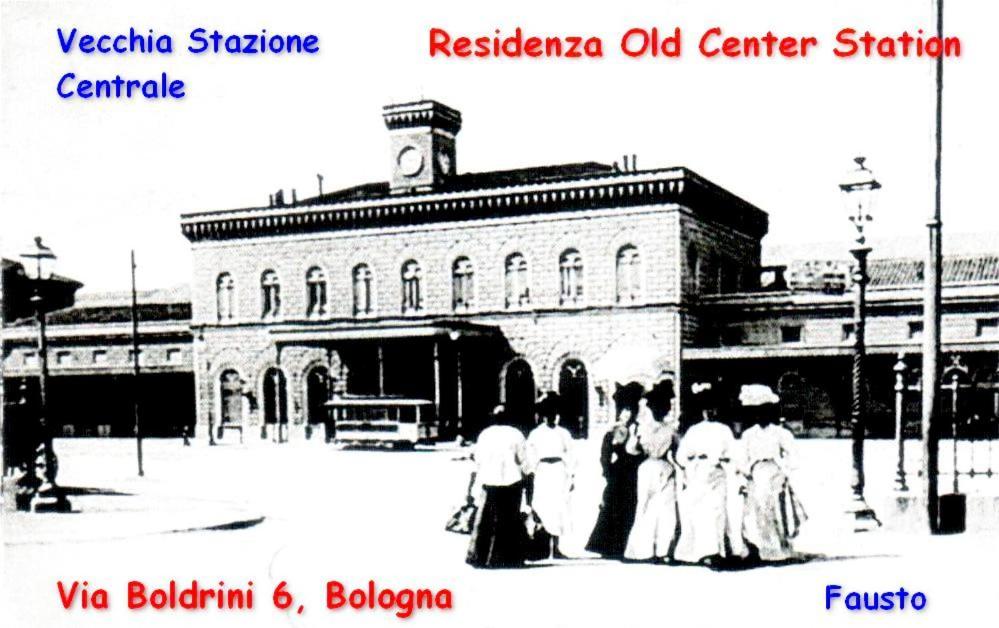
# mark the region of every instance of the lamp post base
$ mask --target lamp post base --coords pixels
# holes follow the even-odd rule
[[[53,484],[43,485],[31,499],[31,511],[38,513],[46,513],[50,512],[63,513],[71,512],[71,505],[64,492],[61,488]]]
[[[863,497],[859,496],[854,496],[847,510],[847,515],[851,518],[854,532],[866,532],[875,530],[882,525],[873,509],[868,505]]]

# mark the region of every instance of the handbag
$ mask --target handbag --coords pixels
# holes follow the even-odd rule
[[[478,509],[475,504],[470,501],[458,509],[448,520],[445,526],[445,530],[459,534],[471,534],[476,514]]]
[[[551,536],[545,528],[537,514],[532,509],[527,512],[521,512],[521,518],[524,528],[523,547],[524,559],[534,561],[543,560],[549,558],[551,551]]]
[[[785,483],[784,487],[779,497],[779,504],[787,538],[795,538],[800,531],[800,527],[808,518],[806,513],[801,503],[792,489],[789,483]]]

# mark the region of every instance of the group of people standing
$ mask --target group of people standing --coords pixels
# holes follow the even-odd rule
[[[731,428],[718,420],[710,390],[697,395],[698,419],[682,433],[674,411],[672,383],[666,381],[648,391],[614,396],[620,411],[619,420],[602,440],[601,463],[605,484],[599,514],[585,549],[604,557],[635,562],[677,562],[723,567],[753,561],[783,561],[793,557],[792,542],[805,516],[788,480],[794,437],[779,421],[776,403],[756,409],[757,420],[737,440]],[[494,424],[482,431],[472,454],[477,468],[470,483],[469,496],[479,496],[466,562],[479,567],[509,567],[522,565],[525,560],[561,556],[558,540],[569,527],[569,495],[572,489],[572,440],[568,431],[558,426],[558,398],[550,392],[537,405],[539,423],[526,438],[507,418],[501,406],[493,414]],[[539,530],[549,551],[537,551]]]
[[[558,542],[569,522],[569,495],[572,490],[572,435],[558,424],[558,397],[549,393],[535,405],[539,422],[526,439],[521,430],[511,424],[512,419],[503,406],[498,406],[491,415],[492,424],[480,433],[472,454],[476,467],[469,484],[469,502],[478,502],[466,562],[478,567],[512,567],[521,565],[527,559],[562,557]]]

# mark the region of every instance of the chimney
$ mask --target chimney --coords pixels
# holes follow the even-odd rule
[[[460,112],[434,100],[422,100],[416,102],[390,105],[383,107],[383,120],[389,131],[392,163],[391,189],[392,193],[405,193],[411,191],[427,191],[438,187],[456,173],[456,158],[455,139],[461,127],[462,121]]]

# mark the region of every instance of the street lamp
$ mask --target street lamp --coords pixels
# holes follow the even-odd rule
[[[869,278],[867,271],[867,259],[871,249],[866,243],[865,226],[872,221],[871,211],[875,197],[881,186],[870,170],[865,167],[865,157],[856,157],[857,168],[849,172],[840,186],[849,218],[856,230],[855,246],[851,250],[856,262],[852,276],[855,294],[854,307],[854,337],[851,416],[853,477],[852,482],[852,497],[848,513],[853,514],[855,531],[868,531],[881,525],[874,512],[867,504],[864,495],[865,480],[864,469],[864,445],[867,411],[864,369],[865,355],[866,289]]]
[[[38,325],[39,399],[38,423],[41,441],[37,446],[33,465],[29,470],[30,481],[36,488],[30,503],[33,511],[66,512],[70,511],[70,504],[61,488],[56,484],[57,462],[53,447],[53,436],[52,429],[47,420],[47,396],[48,370],[46,324],[46,296],[52,296],[54,292],[50,286],[56,255],[42,243],[41,237],[35,237],[33,247],[21,255],[26,277],[31,283],[31,302]]]

